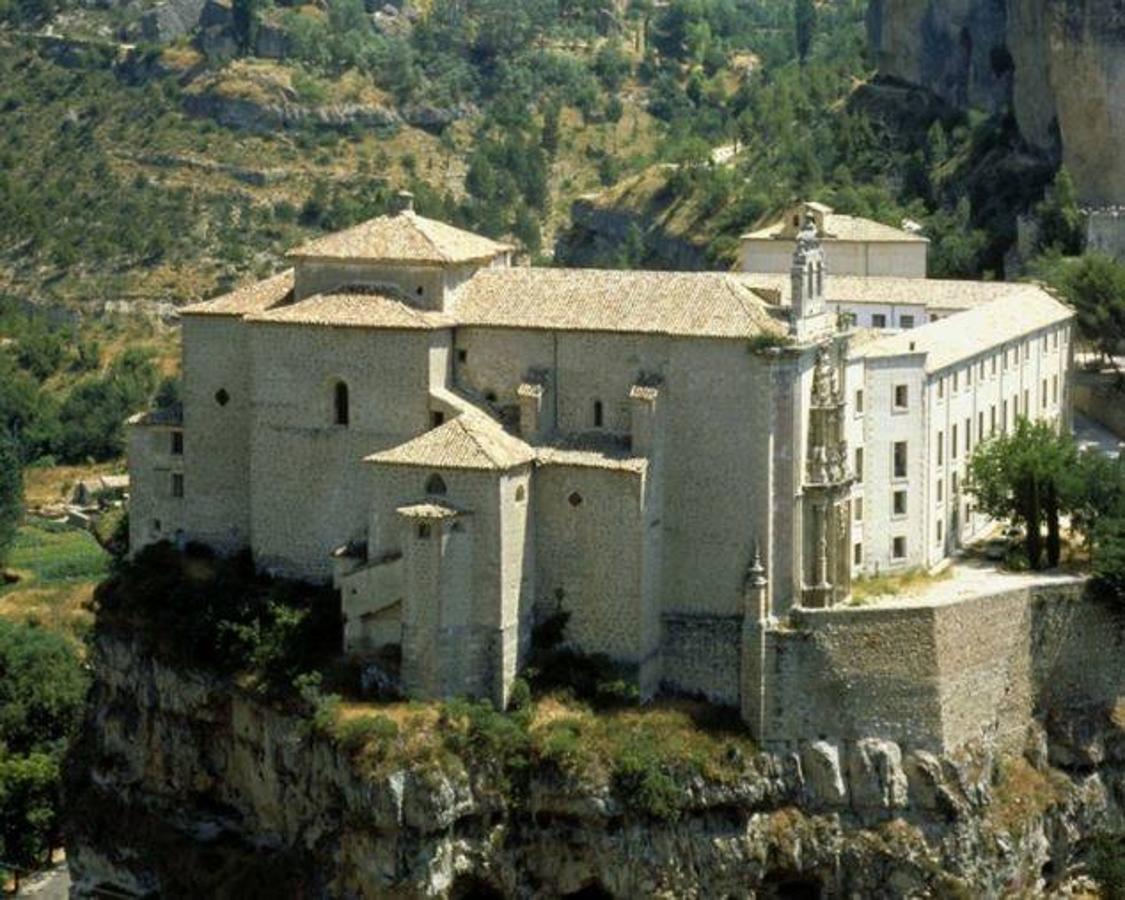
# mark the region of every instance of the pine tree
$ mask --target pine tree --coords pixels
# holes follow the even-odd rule
[[[813,37],[816,27],[816,12],[814,0],[795,0],[794,14],[795,18],[796,46],[799,59],[802,64],[806,61],[811,48]]]
[[[16,443],[8,434],[0,432],[0,565],[5,562],[11,544],[22,516],[23,490],[21,462]]]

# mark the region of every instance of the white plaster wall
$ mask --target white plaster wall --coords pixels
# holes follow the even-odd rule
[[[856,326],[865,328],[884,327],[889,330],[907,328],[907,324],[903,320],[903,316],[913,316],[913,324],[909,326],[915,328],[928,323],[931,319],[924,304],[883,304],[850,302],[845,300],[838,302],[830,302],[826,305],[836,314],[843,311],[852,315]],[[882,315],[885,325],[878,327],[875,323],[875,315]]]
[[[821,244],[826,256],[826,270],[831,274],[910,277],[925,278],[928,244],[924,242],[862,242],[822,239]],[[795,247],[794,240],[775,238],[743,239],[740,247],[739,268],[743,271],[761,273],[788,273]]]

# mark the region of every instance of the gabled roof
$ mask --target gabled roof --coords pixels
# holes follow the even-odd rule
[[[443,313],[415,308],[390,295],[378,292],[315,294],[294,304],[284,305],[247,317],[247,321],[268,323],[413,330],[423,330],[447,327],[453,324],[452,318]]]
[[[819,236],[823,241],[841,240],[848,241],[925,243],[929,240],[923,236],[868,219],[829,211],[824,213],[824,231]],[[782,233],[789,227],[785,217],[763,228],[741,235],[742,240],[752,240],[793,238]],[[805,205],[815,208],[824,205],[810,203]]]
[[[1073,317],[1073,310],[1051,296],[1041,288],[1034,288],[1034,292],[985,304],[953,316],[877,340],[863,346],[856,355],[872,359],[917,354],[925,356],[925,371],[933,372],[1022,338],[1040,329],[1063,322]]]
[[[520,267],[483,269],[461,287],[455,314],[459,325],[529,329],[642,333],[733,338],[745,338],[764,333],[785,334],[787,325],[773,315],[763,300],[728,273],[706,272],[636,271]]]
[[[345,230],[310,241],[290,251],[287,256],[292,259],[316,259],[351,260],[366,262],[407,262],[423,265],[440,265],[489,259],[512,249],[511,247],[437,221],[421,217],[409,209],[396,214],[378,217]]]
[[[289,269],[274,276],[238,289],[214,299],[186,306],[180,310],[180,315],[207,315],[240,317],[262,312],[285,301],[291,295],[294,285],[294,269]]]
[[[971,309],[982,304],[998,300],[1038,295],[1043,290],[1035,284],[1020,282],[978,281],[881,276],[833,275],[830,271],[825,280],[825,301],[836,303],[912,304],[938,310]],[[786,304],[790,303],[791,281],[789,275],[769,273],[734,273],[736,277],[747,287],[777,303]]]
[[[495,421],[480,413],[465,412],[448,422],[398,446],[369,455],[364,461],[378,464],[480,470],[506,470],[532,461],[535,457],[534,450],[523,441],[509,434]]]

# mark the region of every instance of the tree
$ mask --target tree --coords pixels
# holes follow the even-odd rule
[[[1058,266],[1054,283],[1076,310],[1078,326],[1083,336],[1105,356],[1110,359],[1117,353],[1118,347],[1125,338],[1125,267],[1103,254],[1084,254],[1075,264]]]
[[[23,512],[22,506],[23,501],[22,465],[15,441],[0,429],[0,566],[6,562],[8,552]]]
[[[261,0],[233,0],[232,11],[232,25],[234,37],[240,51],[243,55],[250,54],[256,45],[259,26]]]
[[[810,50],[816,26],[816,11],[814,0],[795,0],[794,14],[795,24],[797,55],[802,64],[807,60]]]
[[[1023,528],[1027,564],[1033,569],[1042,569],[1044,543],[1042,529],[1045,522],[1047,529],[1047,566],[1057,566],[1061,557],[1060,515],[1069,505],[1070,498],[1066,489],[1068,474],[1077,463],[1077,449],[1070,435],[1060,435],[1048,423],[1020,418],[1013,432],[989,440],[977,447],[970,461],[967,489],[975,498],[978,508],[996,519],[1007,519]]]
[[[1045,198],[1036,206],[1034,211],[1039,221],[1039,231],[1038,242],[1041,250],[1054,248],[1065,254],[1079,254],[1082,250],[1084,239],[1084,217],[1078,205],[1077,192],[1066,166],[1060,168],[1052,185],[1047,191]]]
[[[61,805],[60,765],[57,757],[43,753],[34,753],[27,756],[7,756],[0,748],[0,859],[16,865],[15,879],[17,892],[19,869],[33,869],[48,863],[51,850],[59,844],[59,813]]]

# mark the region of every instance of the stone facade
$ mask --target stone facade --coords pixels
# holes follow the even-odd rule
[[[528,654],[533,623],[561,611],[568,614],[566,639],[577,651],[606,654],[634,673],[643,697],[665,688],[736,706],[763,738],[787,694],[770,673],[798,680],[787,622],[810,610],[840,616],[854,574],[891,565],[930,565],[942,560],[979,521],[971,516],[941,544],[928,539],[941,508],[927,492],[937,472],[928,440],[941,421],[978,416],[1003,393],[1032,391],[1022,408],[1066,419],[1069,311],[1039,291],[1016,297],[995,285],[988,313],[969,343],[943,340],[941,320],[907,332],[868,336],[843,324],[830,305],[829,263],[812,217],[799,232],[781,286],[740,275],[508,268],[508,248],[405,210],[296,249],[292,271],[184,311],[184,403],[182,423],[143,416],[132,421],[133,547],[172,537],[209,544],[224,553],[248,547],[261,568],[287,576],[332,583],[340,590],[347,651],[367,655],[395,645],[401,650],[403,688],[413,696],[479,695],[503,703]],[[961,388],[938,386],[1017,344],[1033,351],[1017,370]],[[911,493],[903,522],[893,504],[902,485]],[[910,446],[900,461],[893,446],[900,439]],[[169,458],[173,433],[182,454]],[[1035,390],[1047,378],[1046,404]]]

